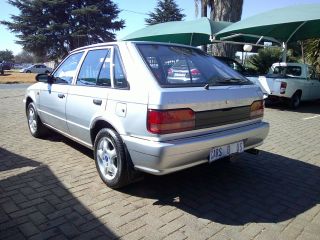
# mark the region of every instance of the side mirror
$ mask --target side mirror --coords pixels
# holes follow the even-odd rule
[[[36,78],[36,81],[41,82],[47,83],[49,84],[53,84],[54,80],[53,76],[45,74],[37,74],[35,78]]]

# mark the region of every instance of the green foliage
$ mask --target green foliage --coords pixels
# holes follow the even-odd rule
[[[318,73],[319,72],[320,74],[320,39],[309,39],[311,40],[307,40],[304,42],[305,52],[305,56],[308,62],[312,65],[316,67]]]
[[[110,0],[14,0],[7,1],[20,10],[19,15],[12,15],[12,21],[2,21],[0,22],[8,27],[11,31],[15,33],[19,39],[17,43],[22,45],[24,50],[32,52],[37,56],[47,56],[51,59],[55,59],[63,57],[71,50],[78,47],[90,44],[115,40],[115,31],[122,29],[124,26],[124,20],[117,20],[120,11],[117,5]]]
[[[0,51],[0,61],[11,62],[15,61],[14,60],[14,57],[13,52],[7,49],[5,50]]]
[[[250,65],[252,65],[259,74],[266,74],[273,63],[278,62],[281,58],[281,49],[279,48],[261,48],[263,49],[259,49],[258,54],[250,56],[247,60]]]
[[[147,25],[151,25],[172,21],[182,21],[185,16],[186,15],[180,12],[184,11],[178,7],[174,0],[158,0],[157,5],[157,7],[153,10],[155,11],[148,14],[150,18],[146,18],[145,21]]]

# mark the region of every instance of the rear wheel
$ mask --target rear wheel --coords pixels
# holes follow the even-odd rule
[[[296,92],[291,98],[289,102],[289,104],[292,109],[296,109],[300,106],[301,100],[301,94],[298,92]]]
[[[33,137],[40,138],[44,136],[47,132],[48,129],[44,126],[39,117],[36,110],[35,106],[33,102],[30,102],[27,108],[27,115],[28,125],[30,132]]]
[[[97,170],[101,178],[106,185],[114,189],[119,188],[131,183],[131,177],[134,171],[129,164],[129,159],[127,156],[124,145],[120,136],[117,132],[109,128],[102,128],[98,133],[95,139],[94,148],[94,157]]]

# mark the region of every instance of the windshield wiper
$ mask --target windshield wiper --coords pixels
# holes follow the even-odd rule
[[[216,83],[229,84],[247,83],[248,83],[248,80],[238,78],[234,78],[230,77],[231,78],[225,78],[215,81]]]

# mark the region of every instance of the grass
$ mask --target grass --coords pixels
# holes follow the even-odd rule
[[[35,78],[36,74],[32,73],[21,73],[15,70],[4,71],[4,75],[0,75],[0,84],[4,84],[23,83],[34,83],[36,82]]]

